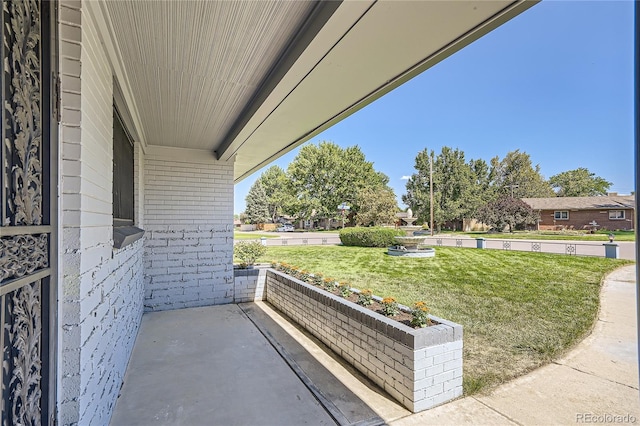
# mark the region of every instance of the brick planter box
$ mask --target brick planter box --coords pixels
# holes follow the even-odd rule
[[[234,268],[233,303],[240,303],[265,300],[265,279],[267,267],[257,266],[250,269]]]
[[[420,329],[414,329],[349,301],[270,268],[266,275],[266,300],[311,333],[365,375],[380,386],[412,412],[422,411],[456,398],[462,395],[462,326],[436,317],[430,317],[438,324]]]

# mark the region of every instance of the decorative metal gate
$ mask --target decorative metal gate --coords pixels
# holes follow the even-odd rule
[[[0,339],[2,349],[2,392],[0,402],[2,413],[2,426],[50,424],[53,417],[55,366],[55,302],[56,286],[52,250],[55,246],[55,198],[52,194],[52,181],[55,190],[55,165],[52,161],[54,127],[57,120],[51,120],[55,96],[51,96],[53,82],[51,49],[52,39],[51,11],[56,8],[47,1],[33,0],[2,0],[2,57],[1,90],[2,110],[1,131],[2,137],[0,178],[2,207],[0,229]]]

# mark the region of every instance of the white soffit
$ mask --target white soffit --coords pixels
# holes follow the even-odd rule
[[[513,1],[378,1],[373,3],[343,2],[304,53],[261,108],[232,140],[228,141],[224,151],[217,151],[218,156],[224,160],[236,154],[235,177],[237,182],[297,146],[480,37],[535,4],[535,2]]]
[[[314,7],[314,3],[306,1],[131,1],[113,0],[105,2],[115,39],[121,53],[130,90],[135,102],[148,145],[214,150],[228,132],[280,55]]]

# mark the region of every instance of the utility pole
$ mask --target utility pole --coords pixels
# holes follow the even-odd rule
[[[504,186],[511,189],[511,198],[515,197],[514,196],[514,188],[518,188],[520,186],[517,184],[512,184],[510,185],[506,185]]]
[[[433,152],[431,152],[430,159],[430,233],[432,237],[434,234],[434,207],[433,202],[434,204],[433,187]]]

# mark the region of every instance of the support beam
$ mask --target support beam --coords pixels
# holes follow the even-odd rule
[[[310,15],[301,27],[297,34],[279,58],[271,71],[265,78],[250,101],[240,115],[238,119],[215,152],[217,160],[228,161],[242,145],[232,146],[233,142],[241,131],[296,61],[341,4],[341,1],[318,1]]]
[[[640,172],[638,167],[640,158],[640,89],[638,82],[640,75],[640,30],[638,26],[640,23],[640,8],[637,1],[634,3],[635,17],[634,27],[635,37],[635,44],[634,48],[635,52],[635,100],[634,104],[635,132],[635,213],[635,222],[634,227],[636,234],[636,241],[635,245],[636,251],[636,264],[640,261],[640,245],[637,239],[638,231],[638,226],[640,222],[638,218],[638,212],[640,212],[640,205],[637,191],[640,186]],[[640,366],[640,269],[636,266],[636,289],[637,317],[638,349],[638,362]]]

